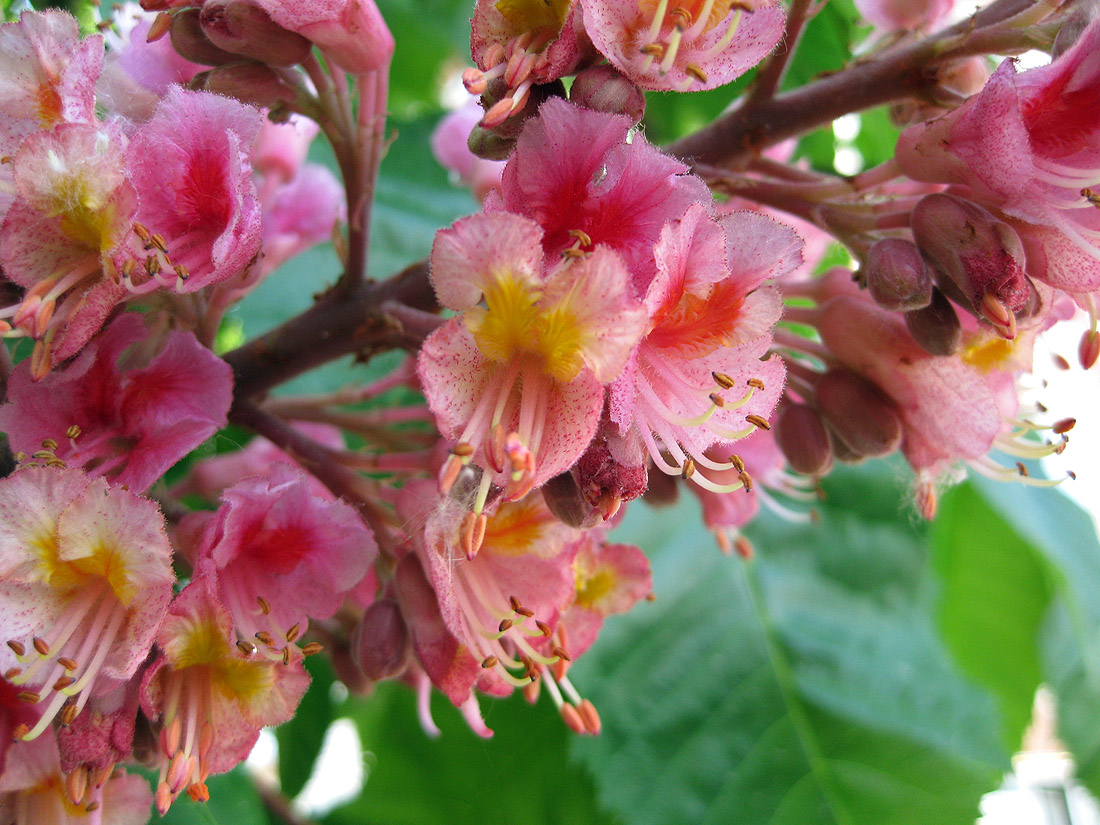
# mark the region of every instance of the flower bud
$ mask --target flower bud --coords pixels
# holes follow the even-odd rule
[[[200,21],[200,11],[195,8],[185,8],[173,14],[169,31],[172,46],[179,55],[192,62],[204,65],[216,66],[240,61],[239,55],[228,52],[212,44],[203,31]]]
[[[816,406],[822,417],[836,437],[854,454],[861,457],[875,457],[887,455],[899,447],[902,436],[901,421],[891,401],[875,387],[851,371],[841,368],[834,368],[825,373],[818,381],[815,387]]]
[[[784,403],[773,421],[773,430],[777,444],[790,465],[797,472],[812,476],[824,475],[832,467],[833,457],[827,432],[817,412],[806,404]]]
[[[267,65],[251,61],[245,61],[223,65],[195,75],[188,85],[193,90],[206,91],[234,98],[244,103],[270,109],[293,102],[298,98],[298,91]]]
[[[585,499],[570,471],[548,479],[541,488],[543,498],[549,510],[558,520],[571,527],[578,528],[589,528],[602,520],[596,508]]]
[[[302,62],[311,54],[312,46],[309,40],[276,24],[265,10],[247,0],[209,0],[202,6],[200,19],[203,31],[210,42],[221,49],[276,66],[291,66]]]
[[[1094,329],[1091,329],[1084,332],[1080,341],[1078,351],[1079,361],[1082,367],[1087,370],[1094,366],[1100,356],[1100,332]]]
[[[975,314],[986,321],[1003,337],[1010,339],[1016,336],[1016,316],[1028,307],[1032,288],[1024,272],[1026,258],[1022,242],[1014,229],[974,203],[947,194],[931,194],[918,202],[911,215],[911,226],[917,246],[938,275],[949,280],[966,298]]]
[[[585,69],[576,76],[568,96],[572,103],[592,110],[614,114],[628,115],[636,125],[641,121],[645,110],[645,97],[641,89],[611,65],[601,65]]]
[[[870,248],[864,269],[866,281],[870,294],[879,305],[888,310],[899,311],[918,309],[928,306],[931,301],[933,287],[931,273],[916,245],[903,238],[887,238],[877,242]]]
[[[955,354],[962,342],[961,324],[953,306],[940,289],[933,288],[932,299],[928,307],[905,313],[906,325],[915,342],[931,355],[946,356]]]
[[[502,137],[494,131],[475,125],[470,131],[467,141],[467,145],[471,153],[482,159],[497,161],[507,159],[515,147],[516,139]]]
[[[372,603],[367,609],[353,635],[351,652],[354,659],[366,676],[376,682],[399,675],[406,668],[411,650],[408,632],[398,604],[393,598],[381,598]]]

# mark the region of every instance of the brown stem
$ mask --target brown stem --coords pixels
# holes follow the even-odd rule
[[[937,66],[988,51],[994,42],[1000,50],[1034,47],[1038,35],[1029,27],[1014,28],[1006,22],[1004,30],[990,31],[990,27],[1031,10],[1037,4],[1032,0],[998,0],[969,19],[928,38],[888,52],[787,93],[742,106],[704,128],[670,145],[667,150],[691,162],[734,167],[759,154],[764,148],[826,124],[841,116],[898,100],[924,96],[935,88]]]
[[[285,825],[313,825],[313,822],[297,814],[290,802],[279,789],[264,781],[254,781],[255,788],[265,807],[274,820]]]
[[[785,36],[779,51],[775,52],[759,70],[745,105],[748,109],[774,96],[781,82],[791,58],[798,45],[800,37],[806,23],[821,7],[810,9],[817,0],[793,0],[788,13]]]
[[[422,340],[417,336],[408,334],[394,319],[383,312],[382,305],[387,302],[395,302],[426,311],[437,309],[435,297],[427,277],[427,263],[422,261],[408,267],[396,276],[381,283],[365,282],[346,295],[331,291],[320,297],[310,309],[226,355],[225,359],[234,370],[236,402],[260,397],[272,388],[323,364],[354,352],[365,360],[378,352],[398,348],[415,349]]]

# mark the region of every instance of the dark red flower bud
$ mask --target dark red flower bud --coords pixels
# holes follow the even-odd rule
[[[841,368],[834,368],[825,373],[815,385],[815,402],[818,410],[834,435],[854,454],[861,457],[874,457],[887,455],[899,447],[902,436],[902,423],[892,402],[875,387],[851,371]]]
[[[185,8],[173,14],[169,31],[171,42],[176,52],[189,61],[203,65],[217,66],[240,61],[240,56],[222,49],[210,42],[203,31],[200,21],[200,11],[196,8]]]
[[[814,409],[804,404],[783,403],[774,420],[773,429],[777,443],[793,470],[806,475],[819,476],[828,472],[834,462],[828,435],[819,415]]]
[[[572,103],[592,110],[614,114],[621,114],[629,116],[635,124],[641,121],[645,110],[645,97],[641,89],[611,65],[601,65],[586,69],[577,74],[569,93],[569,98]]]
[[[201,8],[201,25],[208,39],[219,48],[276,66],[290,66],[303,62],[311,54],[312,44],[303,36],[285,29],[274,22],[265,10],[247,0],[207,0]]]
[[[870,248],[864,268],[864,274],[870,294],[879,305],[888,310],[899,311],[918,309],[928,306],[932,298],[932,275],[917,246],[908,240],[900,238],[887,238],[877,242]]]
[[[958,350],[962,340],[961,325],[953,305],[939,289],[934,288],[930,306],[905,313],[906,326],[915,341],[929,354],[943,356],[952,355]]]
[[[353,635],[351,651],[354,659],[366,676],[376,682],[401,674],[407,665],[411,651],[409,636],[399,605],[394,599],[382,598],[372,603],[367,609]]]

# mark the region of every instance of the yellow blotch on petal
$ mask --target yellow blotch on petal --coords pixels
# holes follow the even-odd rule
[[[485,308],[476,307],[467,311],[464,320],[482,353],[491,360],[502,363],[510,360],[518,353],[526,351],[531,343],[534,327],[539,311],[535,306],[541,295],[538,289],[527,283],[518,279],[510,272],[497,273],[492,283],[484,289]]]
[[[566,303],[540,315],[537,327],[537,349],[543,359],[545,372],[560,382],[569,383],[577,376],[584,364],[583,357],[584,331],[575,314]]]
[[[575,605],[601,613],[600,605],[616,588],[616,575],[612,566],[600,565],[590,572],[578,569],[577,576]]]
[[[171,664],[176,671],[196,667],[205,667],[209,674],[211,685],[226,695],[245,701],[268,691],[274,680],[273,663],[263,659],[243,659],[231,644],[215,617],[195,619],[189,622],[184,638],[177,640],[172,646]]]
[[[483,543],[483,549],[494,555],[511,556],[520,556],[537,550],[545,540],[547,530],[554,522],[553,518],[545,508],[529,498],[516,502],[503,504],[495,514],[489,518]]]
[[[543,28],[560,29],[573,0],[498,0],[495,6],[504,18],[515,27],[525,32]]]
[[[1002,369],[1006,367],[1017,353],[1017,344],[1021,341],[1023,336],[1019,336],[1012,340],[1007,340],[998,335],[979,331],[968,338],[960,354],[963,361],[983,373],[987,373],[995,369]]]

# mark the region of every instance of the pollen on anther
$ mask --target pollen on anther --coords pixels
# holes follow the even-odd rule
[[[1053,432],[1060,435],[1068,432],[1073,429],[1076,423],[1076,419],[1071,417],[1063,419],[1055,423],[1052,428]]]
[[[707,76],[704,70],[694,63],[690,63],[685,66],[685,73],[701,83],[707,83]]]
[[[322,651],[324,646],[320,643],[315,641],[308,643],[301,648],[303,655],[308,656],[313,655]]]
[[[253,655],[257,649],[255,645],[245,640],[238,640],[235,645],[246,655]]]
[[[257,595],[256,600],[263,615],[268,615],[270,612],[270,604],[263,598]]]
[[[452,447],[450,451],[452,455],[461,458],[466,458],[470,457],[474,454],[475,450],[474,446],[467,442],[459,442]]]
[[[746,422],[755,426],[761,429],[768,430],[772,429],[770,423],[762,417],[756,414],[751,414],[746,416]]]
[[[497,657],[490,655],[485,658],[481,663],[481,667],[484,669],[489,669],[496,666],[498,662]]]
[[[33,637],[33,646],[40,655],[44,656],[48,656],[50,651],[50,646],[45,640],[40,637]]]
[[[65,670],[72,671],[78,667],[78,663],[74,659],[67,657],[61,657],[57,659],[57,663],[62,666]]]
[[[695,461],[689,457],[684,463],[681,469],[681,477],[684,479],[689,479],[695,474]]]
[[[571,658],[568,653],[562,646],[557,646],[552,649],[551,653],[561,659],[565,661],[571,661]]]
[[[713,372],[711,374],[714,381],[723,389],[732,389],[735,385],[734,380],[729,376],[723,373]]]
[[[7,646],[18,656],[23,656],[26,652],[25,646],[21,643],[15,640],[7,640]]]
[[[70,702],[64,706],[59,715],[59,719],[62,726],[70,726],[79,713],[79,708],[77,704]]]
[[[544,622],[540,620],[535,621],[536,626],[539,630],[544,636],[549,637],[552,633],[552,629]]]
[[[259,631],[254,635],[258,640],[267,646],[271,647],[274,646],[274,640],[272,636],[265,631]]]
[[[751,378],[745,383],[749,386],[762,391],[765,389],[765,385],[762,379],[756,378]]]
[[[21,701],[30,704],[36,704],[41,700],[41,696],[37,693],[33,691],[22,691],[17,694],[17,698]]]
[[[293,643],[300,633],[300,625],[296,623],[286,631],[285,638],[288,643]]]
[[[724,408],[725,404],[723,397],[716,393],[710,393],[709,398],[714,405],[719,408]]]
[[[513,620],[505,618],[501,621],[498,627],[498,632],[503,633],[510,629],[513,625]]]

